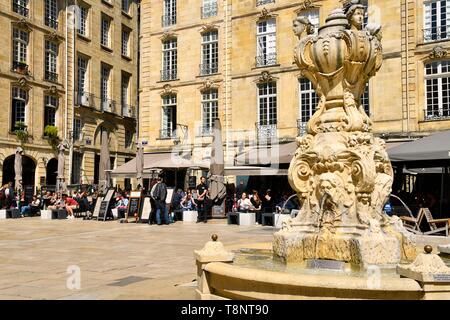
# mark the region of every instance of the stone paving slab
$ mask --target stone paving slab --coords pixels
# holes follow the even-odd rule
[[[121,224],[116,221],[104,222],[76,220],[42,220],[38,218],[26,218],[14,220],[10,219],[0,221],[0,299],[194,299],[196,269],[192,250],[201,249],[214,232],[219,235],[219,240],[228,245],[238,246],[245,243],[270,242],[273,236],[274,229],[260,226],[243,227],[226,224],[226,220],[216,220],[207,224],[184,224],[180,222],[167,226],[161,226],[142,224]],[[66,272],[69,266],[79,266],[81,274],[81,290],[69,290],[66,285],[67,280],[71,275]]]

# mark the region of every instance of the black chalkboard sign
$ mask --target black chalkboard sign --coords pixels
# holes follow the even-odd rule
[[[34,194],[34,187],[32,186],[25,186],[24,191],[24,199],[26,204],[30,203]]]
[[[112,216],[111,205],[112,207],[111,199],[112,201],[112,196],[114,193],[114,189],[109,189],[106,195],[100,205],[100,207],[98,215],[97,220],[101,220],[105,221],[107,218]]]
[[[127,210],[126,215],[126,219],[130,218],[134,218],[134,217],[136,213],[138,217],[140,217],[142,208],[141,206],[142,198],[142,193],[139,191],[133,191],[135,192],[131,192],[131,194],[129,198]]]

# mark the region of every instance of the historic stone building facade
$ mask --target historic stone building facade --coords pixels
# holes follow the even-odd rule
[[[2,97],[3,111],[0,116],[3,125],[0,130],[0,172],[3,184],[14,180],[14,153],[20,145],[24,151],[24,163],[23,184],[36,186],[56,184],[57,152],[45,128],[56,127],[59,139],[68,141],[70,146],[66,153],[65,170],[66,184],[95,183],[98,176],[98,156],[100,152],[100,130],[108,130],[113,168],[120,165],[134,156],[134,145],[136,129],[138,44],[138,5],[137,1],[45,0],[9,0],[0,2],[0,25],[2,29],[0,53],[0,93]],[[124,185],[123,179],[113,182]]]
[[[341,3],[334,0],[254,0],[240,1],[222,0],[164,1],[142,0],[142,53],[140,138],[148,142],[147,151],[164,150],[183,145],[199,157],[209,156],[200,147],[210,143],[211,119],[220,117],[224,129],[225,153],[230,164],[236,153],[250,145],[265,141],[278,142],[291,141],[305,130],[305,124],[314,111],[317,99],[309,81],[303,78],[293,63],[293,51],[297,40],[292,31],[292,21],[299,15],[307,16],[314,25],[322,25],[330,12]],[[446,58],[450,35],[446,25],[450,11],[450,1],[417,1],[409,0],[393,1],[365,0],[364,4],[368,5],[367,23],[381,23],[383,31],[384,64],[377,77],[371,81],[363,98],[363,103],[373,122],[375,132],[390,141],[402,141],[450,127]]]

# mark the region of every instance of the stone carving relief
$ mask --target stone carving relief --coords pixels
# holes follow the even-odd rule
[[[275,235],[274,252],[286,261],[299,260],[310,258],[342,260],[364,265],[370,262],[389,264],[397,264],[402,250],[402,235],[391,226],[389,218],[382,210],[390,194],[393,180],[393,172],[383,139],[374,137],[371,131],[372,123],[361,104],[361,97],[368,81],[382,66],[381,26],[373,24],[363,29],[365,7],[357,0],[345,0],[342,8],[333,10],[316,36],[307,17],[300,17],[294,20],[293,30],[300,40],[295,49],[295,61],[303,75],[312,82],[319,98],[315,113],[308,123],[306,136],[297,138],[297,149],[289,169],[289,182],[298,195],[303,207],[297,217],[286,222],[282,230]],[[369,252],[372,246],[384,248],[375,259]],[[268,78],[271,74],[264,74],[261,78]]]
[[[435,46],[430,54],[429,53],[429,58],[432,59],[441,59],[447,56],[448,52],[449,51],[445,50],[442,46],[436,46],[436,48]]]

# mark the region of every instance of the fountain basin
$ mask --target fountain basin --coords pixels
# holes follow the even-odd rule
[[[378,288],[371,288],[366,278],[358,277],[317,274],[315,275],[287,273],[242,267],[227,263],[213,262],[204,267],[204,271],[209,290],[206,294],[197,290],[197,299],[248,299],[271,300],[328,299],[397,299],[418,300],[423,298],[424,293],[419,283],[414,280],[405,278],[381,278]]]
[[[218,299],[230,299],[285,300],[336,299],[373,299],[396,300],[450,299],[450,283],[432,283],[425,284],[415,279],[400,276],[394,268],[376,268],[365,270],[358,270],[344,269],[340,270],[324,269],[310,269],[301,264],[295,265],[287,265],[277,259],[273,259],[273,252],[269,243],[249,244],[245,249],[237,247],[227,247],[228,253],[233,255],[233,259],[226,258],[225,262],[218,261],[217,256],[211,255],[212,259],[197,260],[198,272],[198,287],[196,291],[197,299],[207,300]],[[450,258],[443,256],[443,261],[450,267]]]

